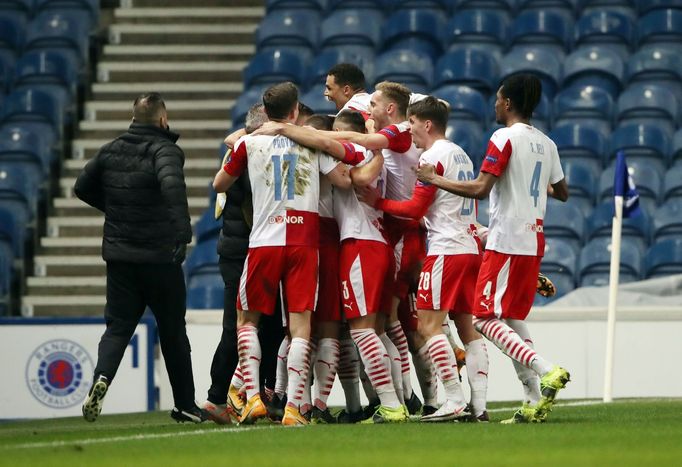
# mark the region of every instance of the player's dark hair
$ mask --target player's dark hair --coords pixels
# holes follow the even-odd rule
[[[362,70],[356,65],[349,63],[341,63],[336,65],[335,65],[329,70],[327,74],[334,77],[336,84],[340,86],[350,86],[354,91],[365,90],[365,76]]]
[[[305,125],[311,126],[316,129],[328,131],[332,130],[334,119],[332,116],[323,114],[313,114],[305,121]]]
[[[270,120],[283,120],[287,118],[289,114],[293,111],[298,103],[298,88],[291,82],[283,82],[272,86],[266,89],[262,98],[265,111]]]
[[[340,112],[336,117],[336,122],[345,125],[348,131],[352,131],[360,133],[366,133],[365,120],[361,113],[357,111],[347,109]]]
[[[413,116],[422,121],[430,120],[437,130],[444,133],[446,128],[449,115],[449,111],[446,104],[433,96],[427,96],[427,97],[410,105],[407,112],[407,116]]]
[[[135,99],[133,107],[133,120],[137,123],[148,125],[158,125],[159,120],[167,108],[162,97],[158,92],[151,92],[140,95]]]
[[[298,105],[299,111],[299,118],[304,118],[312,116],[315,113],[312,108],[311,108],[305,104],[299,101]]]
[[[374,88],[378,91],[381,91],[382,95],[388,100],[394,102],[397,106],[399,116],[405,116],[409,105],[411,93],[410,89],[404,85],[396,82],[383,81],[377,84]]]
[[[542,92],[542,85],[537,76],[527,73],[518,73],[505,78],[500,85],[500,92],[503,97],[510,99],[513,111],[517,113],[525,119],[530,119],[534,110],[538,104],[540,100]]]

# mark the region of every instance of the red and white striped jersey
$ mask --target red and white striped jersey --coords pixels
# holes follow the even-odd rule
[[[543,223],[546,207],[548,185],[557,183],[564,177],[555,143],[539,130],[523,123],[516,123],[510,127],[497,130],[490,139],[481,170],[499,177],[490,194],[490,214],[488,238],[486,248],[502,253],[518,255],[543,256],[545,245]]]
[[[386,243],[383,232],[383,212],[359,201],[354,189],[345,190],[339,189],[334,189],[334,214],[338,223],[341,240],[352,238],[352,239],[373,240]],[[362,159],[355,166],[360,167],[368,163],[373,157],[373,153],[356,144],[350,143],[344,145],[352,144],[356,153],[356,160]],[[385,168],[371,186],[378,187],[383,197],[385,185]]]
[[[411,198],[412,193],[416,180],[416,174],[413,169],[417,167],[422,150],[417,148],[413,143],[410,129],[409,122],[405,121],[398,124],[390,125],[377,132],[383,135],[388,139],[389,143],[388,148],[382,151],[387,172],[386,198],[394,200],[407,200]]]
[[[248,167],[253,197],[253,225],[249,240],[249,247],[274,246],[317,246],[319,241],[319,206],[320,178],[319,173],[328,174],[336,167],[337,162],[329,156],[302,146],[283,136],[248,135],[241,138],[235,145],[235,149],[223,169],[232,176],[239,176]]]
[[[428,255],[442,255],[475,254],[479,253],[479,243],[477,239],[474,199],[466,198],[452,194],[443,190],[436,190],[435,197],[424,217],[427,230],[428,246]],[[473,164],[464,150],[452,142],[443,139],[437,141],[427,150],[423,152],[420,158],[420,164],[431,164],[435,166],[438,174],[450,180],[467,180],[475,178]],[[424,185],[418,181],[417,186]]]

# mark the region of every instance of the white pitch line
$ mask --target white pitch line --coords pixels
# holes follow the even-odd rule
[[[575,406],[588,406],[593,405],[604,404],[604,401],[593,400],[595,401],[582,401],[559,403],[555,404],[556,407]],[[501,412],[518,409],[519,405],[511,407],[502,407],[486,410],[490,413]],[[624,402],[622,401],[615,401],[618,402]]]
[[[264,426],[242,427],[233,427],[218,429],[205,429],[190,431],[186,431],[167,433],[160,433],[98,438],[79,439],[66,441],[41,442],[4,446],[0,446],[0,449],[21,449],[44,448],[53,448],[67,446],[96,444],[126,441],[132,441],[154,439],[160,439],[173,437],[203,435],[215,433],[223,433],[230,432],[237,433],[258,430],[279,428],[279,426],[269,425]]]

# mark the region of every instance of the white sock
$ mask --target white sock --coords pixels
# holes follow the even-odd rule
[[[404,404],[404,395],[402,381],[402,363],[399,351],[386,333],[382,333],[380,338],[386,349],[391,363],[391,376],[395,386],[395,392],[401,404]]]
[[[458,373],[454,352],[446,336],[441,333],[429,339],[427,343],[430,357],[437,374],[443,385],[445,390],[446,399],[457,402],[463,402],[464,400]]]
[[[344,339],[340,341],[340,357],[339,361],[338,374],[346,399],[346,408],[349,413],[357,413],[362,409],[359,390],[359,373],[360,359],[355,345],[352,339]]]
[[[243,387],[244,383],[244,379],[241,370],[240,365],[238,364],[232,377],[230,385],[234,387],[239,390]]]
[[[317,342],[312,338],[308,341],[308,350],[309,348],[308,356],[309,360],[307,376],[305,383],[304,391],[302,397],[300,404],[300,410],[303,415],[312,409],[312,388],[314,372],[310,371],[311,363],[315,361],[317,349]]]
[[[261,360],[261,350],[256,327],[248,325],[240,327],[237,331],[238,345],[239,363],[244,380],[244,384],[247,400],[259,393],[260,391],[259,369]]]
[[[359,368],[360,374],[360,379],[363,390],[370,404],[379,402],[379,397],[372,383],[365,370],[364,364],[361,357]]]
[[[457,343],[451,330],[449,323],[449,318],[447,314],[446,315],[443,322],[441,326],[443,333],[447,337],[448,341],[453,349],[457,347],[458,347]]]
[[[466,355],[466,367],[468,379],[471,391],[471,406],[475,416],[481,415],[486,409],[488,378],[489,363],[487,350],[483,337],[465,345]]]
[[[404,398],[408,399],[412,396],[413,390],[411,383],[411,371],[409,353],[409,348],[407,338],[401,325],[400,321],[395,321],[388,328],[387,333],[393,343],[396,347],[399,353],[401,361],[401,375]]]
[[[540,384],[540,379],[537,373],[531,369],[526,367],[513,360],[514,367],[516,371],[518,378],[522,384],[524,395],[524,403],[534,406],[541,399]],[[515,320],[507,319],[505,321],[524,341],[529,347],[534,348],[534,344],[530,336],[526,323],[521,320]]]
[[[316,383],[315,385],[314,404],[318,409],[323,410],[327,409],[327,401],[333,386],[337,371],[340,354],[339,341],[333,338],[324,338],[319,340],[316,358],[314,361],[314,371]]]
[[[374,329],[368,328],[351,330],[351,335],[358,348],[360,356],[364,365],[366,374],[378,396],[382,405],[392,408],[400,407],[400,403],[395,392],[395,387],[391,375],[391,363],[386,349],[381,340],[377,335]]]
[[[306,381],[308,377],[310,350],[308,341],[302,338],[292,338],[287,361],[288,384],[287,395],[287,404],[300,409],[304,396]]]
[[[275,393],[281,400],[286,393],[288,383],[287,364],[287,358],[289,350],[290,341],[288,336],[285,336],[280,345],[277,356],[276,374]]]
[[[437,382],[434,368],[430,358],[427,344],[425,344],[415,353],[413,353],[413,360],[425,405],[433,407],[437,407]]]

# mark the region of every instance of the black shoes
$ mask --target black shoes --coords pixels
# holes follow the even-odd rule
[[[204,410],[199,408],[198,406],[194,405],[193,407],[186,409],[179,409],[174,407],[170,413],[172,419],[179,423],[189,422],[196,423],[201,423],[209,419],[209,414]]]
[[[104,398],[108,390],[109,382],[107,377],[99,375],[90,389],[87,397],[82,407],[82,413],[85,420],[91,422],[95,422],[101,412]]]

